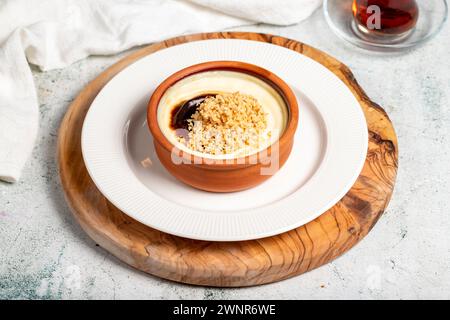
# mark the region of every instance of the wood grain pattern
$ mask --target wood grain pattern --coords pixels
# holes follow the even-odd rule
[[[231,32],[200,34],[178,37],[148,46],[123,59],[105,71],[82,91],[69,108],[61,124],[58,143],[58,151],[60,175],[66,198],[77,220],[94,241],[123,261],[136,268],[157,276],[176,281],[200,285],[232,287],[256,285],[280,280],[304,273],[325,264],[349,250],[369,232],[385,210],[393,191],[398,165],[397,139],[391,122],[383,109],[368,98],[346,66],[323,52],[296,41],[280,37],[263,34]],[[141,224],[121,212],[102,196],[89,177],[82,159],[80,142],[82,122],[92,101],[104,85],[118,72],[136,60],[161,49],[185,42],[216,38],[236,38],[273,43],[301,53],[321,63],[339,77],[350,89],[359,101],[367,119],[369,131],[369,150],[364,167],[358,179],[347,195],[332,208],[315,220],[303,226],[280,235],[257,240],[238,242],[210,242],[186,239],[166,234]]]

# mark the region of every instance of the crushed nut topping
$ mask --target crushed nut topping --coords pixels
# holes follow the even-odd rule
[[[187,133],[178,136],[178,140],[183,143],[192,150],[204,153],[215,155],[234,154],[239,155],[246,154],[250,150],[259,149],[263,144],[266,145],[271,136],[271,132],[267,130],[267,115],[257,100],[251,96],[236,92],[234,93],[225,93],[207,97],[199,106],[196,111],[188,121],[188,128]]]

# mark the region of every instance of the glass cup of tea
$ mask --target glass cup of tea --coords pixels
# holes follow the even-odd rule
[[[352,25],[354,32],[360,36],[369,40],[376,40],[379,42],[389,43],[401,41],[408,37],[413,32],[419,17],[419,9],[416,0],[353,0],[352,11],[354,19]]]
[[[353,44],[365,49],[390,52],[415,47],[433,38],[442,28],[448,17],[448,0],[323,0],[323,10],[326,21],[335,34]]]

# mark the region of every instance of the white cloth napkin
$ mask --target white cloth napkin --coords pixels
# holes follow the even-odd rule
[[[37,66],[43,70],[61,68],[90,55],[103,55],[116,53],[135,46],[160,40],[181,34],[221,30],[226,28],[260,22],[281,25],[294,24],[308,17],[320,4],[320,0],[145,0],[0,0],[0,180],[14,182],[18,180],[23,167],[33,147],[38,127],[38,101],[31,71],[28,62]]]

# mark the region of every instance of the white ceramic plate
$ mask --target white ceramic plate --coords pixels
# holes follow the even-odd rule
[[[357,100],[345,85],[330,71],[311,59],[286,48],[261,42],[242,40],[207,40],[183,44],[159,51],[137,61],[115,76],[101,91],[93,102],[87,114],[82,130],[82,152],[88,172],[99,189],[114,205],[128,215],[144,224],[167,233],[194,239],[221,241],[249,240],[278,234],[305,224],[319,216],[341,199],[355,182],[364,164],[368,145],[368,134],[365,118]],[[242,192],[219,194],[201,191],[180,183],[163,168],[156,155],[146,121],[146,109],[149,98],[158,84],[172,73],[191,65],[212,60],[235,60],[255,64],[272,71],[285,80],[297,95],[300,113],[293,151],[285,165],[277,174],[259,186]]]

